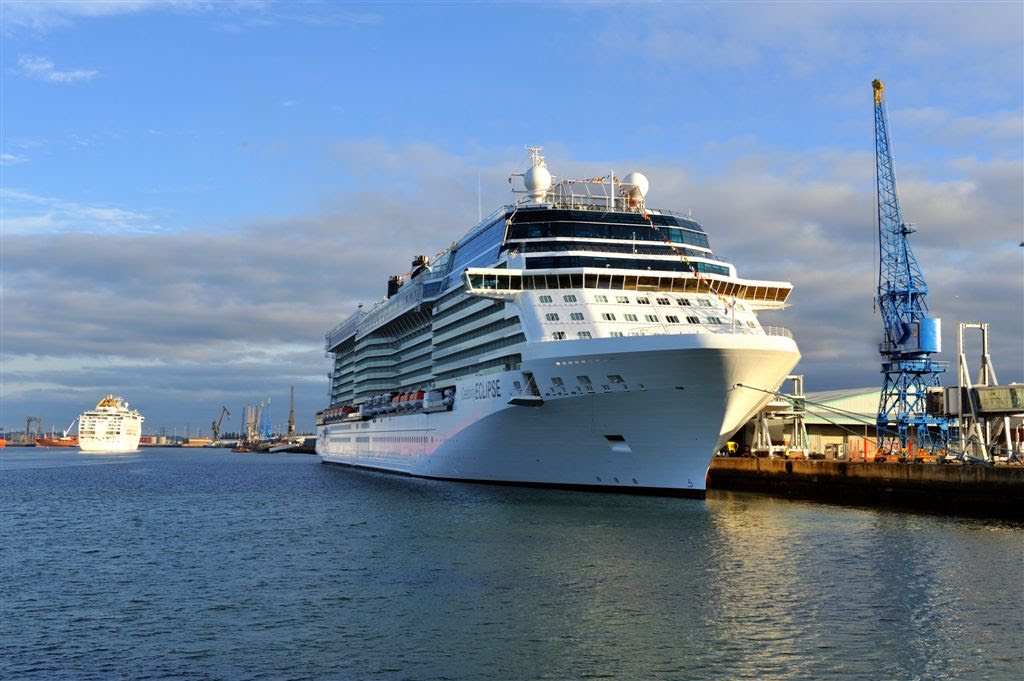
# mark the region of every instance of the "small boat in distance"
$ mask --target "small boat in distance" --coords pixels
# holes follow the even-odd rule
[[[74,435],[68,435],[62,436],[51,435],[35,438],[36,447],[78,447],[79,443],[78,436]]]
[[[128,410],[128,404],[123,398],[109,394],[100,400],[95,409],[83,413],[79,418],[79,447],[84,452],[105,452],[109,453],[137,451],[141,435],[141,427],[144,417],[136,410]]]
[[[76,417],[71,423],[68,428],[64,430],[61,436],[51,433],[51,434],[35,438],[35,445],[38,447],[79,447],[79,441],[78,436],[69,434],[79,417]]]

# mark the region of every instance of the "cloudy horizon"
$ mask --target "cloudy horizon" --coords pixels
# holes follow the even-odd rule
[[[910,242],[929,286],[929,312],[943,321],[943,361],[955,366],[958,322],[989,322],[992,359],[1001,384],[1024,380],[1024,5],[1012,3],[930,3],[526,5],[319,3],[8,2],[0,10],[3,96],[0,101],[0,291],[0,426],[22,431],[28,415],[59,431],[108,392],[122,395],[145,415],[144,434],[206,434],[225,404],[233,415],[221,429],[240,430],[244,406],[271,399],[271,421],[280,429],[287,423],[289,388],[295,386],[298,429],[309,432],[329,393],[323,335],[350,313],[383,297],[388,276],[406,271],[412,255],[438,253],[500,204],[509,203],[508,176],[527,168],[526,145],[542,145],[551,171],[562,178],[642,171],[650,180],[649,206],[691,213],[706,228],[714,251],[734,262],[742,278],[782,279],[795,284],[788,310],[761,314],[763,323],[791,328],[804,356],[797,368],[808,391],[879,386],[881,320],[872,307],[878,268],[871,79],[884,80],[902,217],[918,227]],[[976,369],[979,349],[972,339],[970,359]]]

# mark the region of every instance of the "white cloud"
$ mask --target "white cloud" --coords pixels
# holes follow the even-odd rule
[[[85,204],[53,197],[40,196],[14,189],[5,187],[0,189],[0,200],[4,205],[3,235],[34,234],[55,234],[73,232],[99,234],[156,232],[162,229],[153,216],[137,211],[110,206]]]
[[[68,25],[77,19],[106,17],[160,9],[191,10],[202,10],[210,7],[212,3],[189,0],[5,0],[4,5],[5,23],[12,26],[44,30]]]
[[[17,165],[29,161],[26,157],[16,155],[8,153],[2,153],[0,156],[0,165],[9,166]]]
[[[70,83],[90,80],[96,76],[98,72],[94,70],[81,69],[69,70],[58,70],[53,62],[45,57],[29,55],[22,55],[18,62],[21,73],[29,77],[48,82],[59,83]]]

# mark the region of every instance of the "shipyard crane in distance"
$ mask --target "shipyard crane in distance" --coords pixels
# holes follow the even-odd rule
[[[876,302],[883,321],[884,333],[880,346],[881,370],[884,376],[877,417],[877,447],[880,455],[915,456],[912,443],[916,439],[917,449],[939,454],[948,447],[950,420],[927,415],[926,403],[929,388],[939,388],[939,377],[946,369],[946,365],[932,359],[931,354],[941,351],[941,326],[940,319],[927,317],[927,285],[907,238],[915,229],[903,221],[898,201],[882,83],[877,79],[872,82],[874,97],[877,212],[879,240],[879,275]]]
[[[226,405],[222,405],[222,410],[218,419],[212,422],[211,427],[213,441],[217,441],[219,439],[221,424],[226,414],[229,419],[231,415]]]

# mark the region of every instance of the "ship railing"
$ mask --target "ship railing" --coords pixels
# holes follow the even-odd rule
[[[765,334],[771,336],[779,336],[792,339],[793,337],[792,332],[786,327],[768,326],[767,327],[763,327]]]

